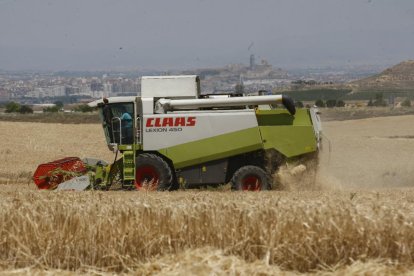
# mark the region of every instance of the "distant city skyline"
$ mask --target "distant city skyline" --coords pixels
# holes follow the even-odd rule
[[[0,0],[0,70],[110,70],[153,69],[164,70],[212,67],[238,63],[249,64],[250,54],[255,54],[256,62],[265,59],[276,67],[288,68],[396,64],[403,60],[414,59],[414,0],[389,1],[385,0],[228,0],[149,0],[145,1],[123,0]]]

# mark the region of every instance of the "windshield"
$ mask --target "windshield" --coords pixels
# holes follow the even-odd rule
[[[106,138],[108,144],[112,143],[121,144],[134,144],[133,129],[134,107],[133,103],[115,103],[113,104],[105,104],[100,110],[100,116],[103,123],[103,126]]]

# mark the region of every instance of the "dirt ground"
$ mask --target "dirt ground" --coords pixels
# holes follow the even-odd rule
[[[324,184],[334,188],[360,188],[364,189],[377,188],[408,187],[414,186],[414,114],[405,116],[383,117],[343,121],[331,121],[323,123],[324,139],[320,168],[320,177]]]

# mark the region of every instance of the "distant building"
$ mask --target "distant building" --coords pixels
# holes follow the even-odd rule
[[[0,101],[4,102],[5,101],[9,101],[9,95],[7,91],[3,89],[0,88]]]
[[[36,87],[33,91],[29,91],[26,95],[26,97],[41,98],[46,98],[61,97],[66,95],[65,88],[65,86],[52,86],[48,87]]]
[[[250,57],[250,70],[254,70],[255,68],[255,58],[254,54],[251,54]]]

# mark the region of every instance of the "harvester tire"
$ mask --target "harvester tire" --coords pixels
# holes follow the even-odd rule
[[[238,169],[234,174],[231,181],[232,190],[241,191],[256,191],[269,190],[271,187],[272,180],[270,175],[263,169],[257,166],[247,165],[249,166],[244,166]]]
[[[148,153],[139,154],[136,158],[136,168],[135,175],[136,173],[135,186],[137,190],[143,189],[150,190],[167,191],[173,189],[173,175],[170,167],[166,161],[158,155]]]

